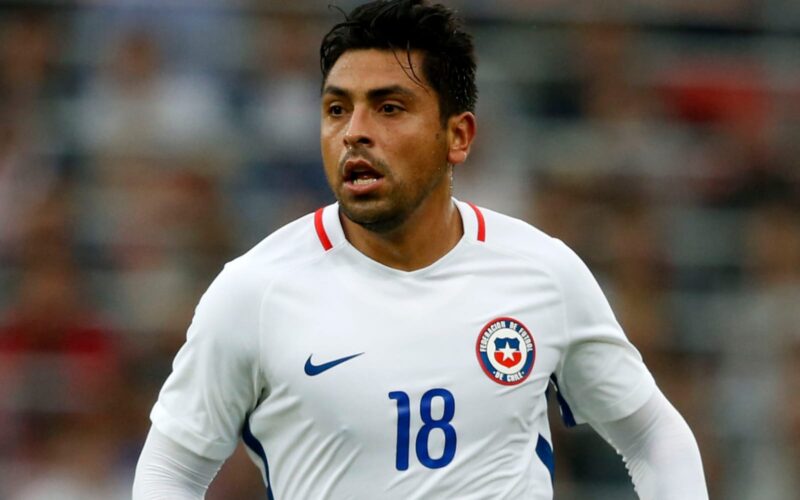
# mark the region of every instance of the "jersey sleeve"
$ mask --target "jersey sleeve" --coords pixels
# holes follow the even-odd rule
[[[177,443],[202,456],[213,459],[225,459],[234,451],[246,416],[256,405],[263,386],[257,362],[259,351],[259,319],[261,296],[251,277],[234,269],[232,264],[228,264],[200,300],[187,333],[187,339],[174,359],[172,371],[161,390],[150,416],[154,427]]]
[[[626,417],[641,407],[653,393],[655,382],[639,353],[626,337],[597,282],[581,259],[563,243],[557,242],[563,249],[557,271],[561,281],[564,304],[564,321],[566,344],[562,358],[553,377],[561,406],[562,415],[568,424],[606,422]]]

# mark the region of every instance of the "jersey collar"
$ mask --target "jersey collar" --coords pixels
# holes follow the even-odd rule
[[[319,208],[314,214],[314,227],[321,246],[326,252],[346,242],[346,240],[339,216],[338,202],[327,206]],[[474,204],[467,202],[462,202],[453,198],[455,204],[460,213],[464,231],[464,238],[471,241],[481,243],[486,241],[486,225],[482,210]]]

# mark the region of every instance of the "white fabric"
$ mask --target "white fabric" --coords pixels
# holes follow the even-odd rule
[[[636,491],[642,500],[707,500],[708,496],[699,449],[692,433],[685,421],[658,389],[647,403],[628,417],[613,422],[592,424],[599,434],[615,447],[622,456],[634,483]]]
[[[156,429],[151,427],[137,465],[133,489],[132,500],[196,500],[203,499],[208,487],[222,465],[223,460],[207,459],[182,446],[161,433]]]
[[[464,237],[448,254],[424,269],[408,272],[391,269],[361,254],[345,239],[336,204],[325,208],[320,221],[333,248],[324,249],[312,214],[289,224],[225,267],[201,300],[183,346],[150,416],[156,429],[195,453],[218,460],[228,457],[242,437],[275,498],[465,498],[552,499],[551,475],[546,464],[550,438],[545,392],[554,373],[577,422],[607,422],[628,416],[647,402],[656,386],[636,350],[626,339],[600,289],[583,262],[564,245],[523,222],[482,208],[486,241],[479,241],[479,218],[469,205],[456,201],[464,226]],[[503,336],[525,328],[532,344],[495,344],[502,359],[534,359],[530,370],[518,369],[505,385],[478,353],[483,330],[502,324]],[[305,374],[304,365],[316,366],[357,354],[361,354],[314,376]]]

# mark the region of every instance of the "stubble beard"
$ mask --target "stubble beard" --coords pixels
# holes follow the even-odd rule
[[[368,231],[380,234],[387,234],[401,226],[408,218],[414,207],[409,206],[414,205],[413,201],[409,200],[395,192],[382,199],[376,196],[367,196],[353,200],[344,200],[343,196],[338,196],[340,209],[344,216]]]
[[[402,226],[419,206],[426,200],[440,183],[446,180],[446,166],[443,165],[428,185],[422,187],[417,191],[409,191],[404,184],[395,185],[391,192],[382,199],[377,197],[366,197],[362,200],[344,201],[342,196],[337,196],[341,212],[351,221],[371,232],[379,234],[388,234]],[[391,181],[391,170],[383,163],[382,169],[388,181]],[[367,205],[362,208],[355,206],[363,203]]]

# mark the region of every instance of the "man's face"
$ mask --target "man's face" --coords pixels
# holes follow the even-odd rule
[[[380,232],[391,231],[400,225],[434,193],[449,193],[449,170],[447,166],[448,143],[446,130],[441,124],[437,95],[427,84],[423,87],[411,79],[409,70],[405,53],[370,49],[346,51],[337,61],[329,72],[323,91],[321,110],[321,149],[326,176],[343,212],[347,218],[371,230]],[[416,75],[422,75],[422,54],[412,51],[411,61]]]

